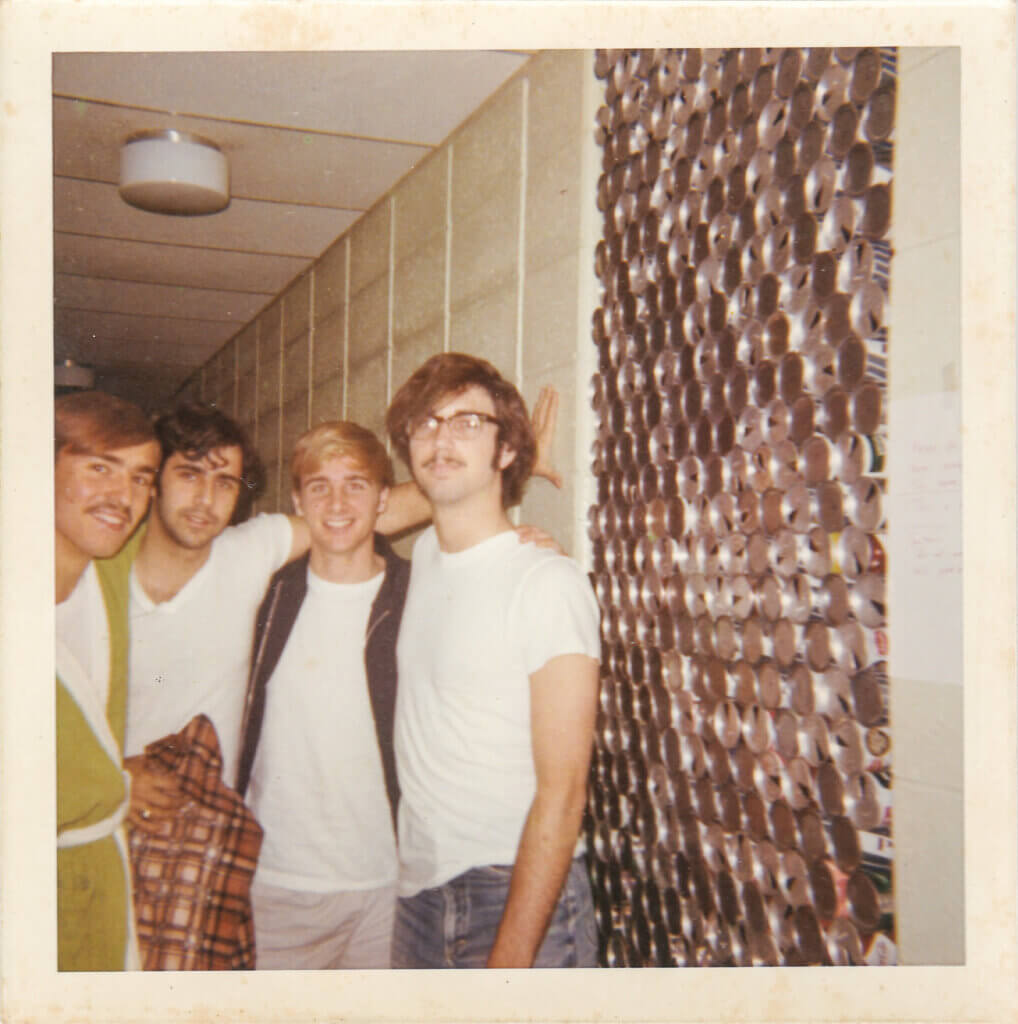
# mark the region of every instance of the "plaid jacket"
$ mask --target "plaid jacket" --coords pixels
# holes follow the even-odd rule
[[[143,970],[201,970],[254,969],[255,944],[250,891],[262,840],[262,829],[237,793],[221,782],[222,759],[215,729],[207,717],[199,714],[180,732],[147,745],[144,756],[175,775],[187,799],[183,808],[169,815],[152,810],[153,833],[129,827],[135,914]]]

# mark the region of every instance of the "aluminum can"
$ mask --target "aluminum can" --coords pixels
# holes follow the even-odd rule
[[[868,666],[853,677],[851,685],[852,695],[852,706],[855,717],[863,726],[874,727],[884,724],[887,719],[887,679],[885,662],[877,662]]]

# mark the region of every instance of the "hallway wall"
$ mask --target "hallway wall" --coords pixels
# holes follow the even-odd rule
[[[298,435],[324,418],[351,418],[383,436],[385,407],[399,386],[428,356],[440,351],[468,351],[491,361],[518,386],[530,406],[544,384],[554,385],[562,398],[553,460],[566,481],[560,493],[545,481],[533,480],[521,510],[522,521],[540,524],[574,554],[582,547],[589,494],[586,490],[589,404],[586,400],[593,348],[589,339],[589,319],[595,303],[590,253],[583,222],[592,223],[593,202],[592,133],[590,54],[585,51],[548,51],[537,56],[428,159],[418,166],[204,366],[187,388],[188,394],[217,404],[247,427],[268,467],[269,483],[259,511],[290,511],[288,456]],[[407,479],[405,467],[398,465],[398,480]]]

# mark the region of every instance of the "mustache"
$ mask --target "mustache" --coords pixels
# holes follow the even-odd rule
[[[463,460],[448,455],[436,453],[427,459],[423,464],[425,468],[431,468],[436,462],[440,461],[455,465],[464,465]]]
[[[88,507],[88,513],[105,513],[115,515],[126,519],[130,519],[130,509],[127,504],[115,501],[105,500]]]

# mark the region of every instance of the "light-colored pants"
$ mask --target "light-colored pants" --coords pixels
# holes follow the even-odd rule
[[[256,969],[358,969],[389,968],[396,893],[395,886],[369,890],[326,893],[297,891],[269,885],[256,881],[251,888],[256,944]]]

